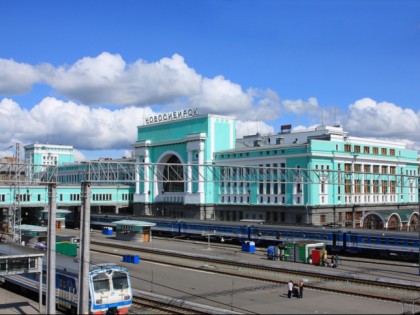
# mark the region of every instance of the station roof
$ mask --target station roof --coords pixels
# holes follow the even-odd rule
[[[47,227],[32,225],[22,224],[21,226],[21,230],[37,232],[45,232],[47,231]]]
[[[66,213],[71,213],[71,211],[66,209],[56,209],[56,213],[63,213],[68,214]],[[45,213],[49,212],[48,208],[47,210],[42,210],[41,212]]]
[[[118,221],[114,221],[113,223],[117,225],[121,225],[136,226],[149,227],[156,226],[156,224],[154,223],[144,221],[128,220],[122,220]]]

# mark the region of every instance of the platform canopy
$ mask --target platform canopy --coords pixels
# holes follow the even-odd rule
[[[71,213],[71,211],[66,209],[56,209],[56,213],[59,214],[64,214]],[[48,210],[43,210],[40,212],[47,213],[51,210],[46,209]]]
[[[118,221],[114,221],[113,223],[117,225],[133,226],[142,227],[149,227],[156,226],[156,224],[154,223],[144,221],[128,220],[122,220]]]
[[[45,232],[47,231],[47,227],[45,227],[34,225],[22,224],[20,227],[20,228],[22,231],[39,232]]]

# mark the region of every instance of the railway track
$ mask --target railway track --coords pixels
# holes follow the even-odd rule
[[[397,281],[394,279],[389,279],[343,272],[338,270],[326,269],[321,271],[311,271],[302,267],[278,266],[280,265],[273,266],[265,264],[258,264],[232,259],[224,259],[202,255],[189,254],[185,254],[168,250],[146,248],[116,243],[112,243],[113,248],[126,251],[130,251],[134,254],[140,254],[142,260],[197,270],[204,270],[221,274],[271,282],[281,284],[285,284],[291,279],[301,278],[305,280],[305,284],[307,288],[332,292],[348,294],[358,296],[399,302],[403,299],[414,299],[419,297],[420,285],[414,281]],[[109,244],[104,242],[95,240],[90,243],[96,246],[90,250],[109,254]]]
[[[170,298],[149,292],[143,291],[139,291],[139,296],[134,296],[132,306],[130,310],[130,314],[198,314],[196,315],[205,314],[216,314],[220,315],[227,314],[241,314],[239,313],[219,308],[212,307],[183,300],[174,298]]]
[[[132,306],[130,310],[130,314],[205,314],[207,313],[198,312],[188,307],[185,307],[181,305],[175,305],[167,302],[161,301],[157,301],[154,299],[150,299],[147,297],[142,296],[141,298],[135,297],[133,298],[133,302]]]

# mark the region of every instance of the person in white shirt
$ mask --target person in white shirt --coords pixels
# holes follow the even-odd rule
[[[288,283],[288,298],[291,298],[292,297],[293,289],[294,285],[292,280],[291,279]]]

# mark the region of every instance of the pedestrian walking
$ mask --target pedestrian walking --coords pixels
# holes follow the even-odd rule
[[[291,298],[293,293],[293,289],[294,285],[292,280],[291,279],[288,283],[288,298]]]
[[[302,280],[300,280],[298,284],[299,290],[299,298],[303,298],[303,297],[304,281]]]
[[[338,255],[335,255],[335,263],[338,268],[339,263],[339,259]]]

